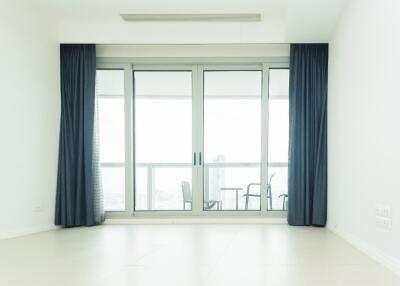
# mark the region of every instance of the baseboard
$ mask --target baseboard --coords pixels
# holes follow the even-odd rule
[[[351,234],[346,233],[336,228],[328,227],[328,229],[345,240],[352,245],[379,263],[383,265],[392,271],[400,277],[400,260],[384,252],[377,248],[372,246],[361,239]]]
[[[110,225],[119,225],[142,224],[287,224],[286,218],[218,218],[203,217],[199,218],[112,218],[106,219],[105,224]]]
[[[37,233],[54,230],[59,229],[60,227],[53,225],[45,225],[47,226],[42,226],[32,227],[21,229],[14,230],[0,233],[0,240],[5,239],[13,238],[23,236]]]

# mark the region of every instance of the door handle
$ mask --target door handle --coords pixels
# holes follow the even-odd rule
[[[195,167],[196,165],[196,152],[194,152],[193,155],[193,163]]]
[[[202,165],[202,155],[200,151],[199,154],[199,165]]]

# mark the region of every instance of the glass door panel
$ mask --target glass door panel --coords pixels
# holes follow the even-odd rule
[[[192,206],[192,87],[192,71],[134,71],[135,122],[135,210],[149,211],[154,210],[191,210]]]
[[[261,163],[261,97],[262,71],[204,71],[204,162],[203,167],[204,177],[203,210],[260,210],[260,185]]]
[[[288,195],[288,154],[289,132],[289,101],[288,97],[289,91],[289,69],[270,69],[269,76],[269,105],[268,148],[268,185],[267,206],[268,210],[287,210]]]
[[[125,184],[125,137],[124,110],[125,106],[124,91],[124,70],[98,69],[96,73],[96,85],[97,117],[99,130],[99,156],[101,176],[101,184],[103,189],[104,199],[104,207],[105,211],[126,211]]]

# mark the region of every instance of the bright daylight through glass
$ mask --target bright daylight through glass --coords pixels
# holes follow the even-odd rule
[[[192,73],[185,71],[163,71],[159,72],[149,71],[134,71],[135,89],[135,172],[136,176],[135,197],[135,210],[191,210],[191,203],[183,204],[182,182],[186,182],[188,187],[192,187]]]
[[[135,153],[134,172],[135,176],[134,197],[134,209],[138,211],[177,210],[189,211],[193,209],[193,197],[196,192],[202,192],[202,206],[204,211],[241,211],[260,210],[261,168],[263,163],[261,158],[262,134],[268,131],[268,175],[266,179],[266,204],[268,210],[287,210],[288,114],[288,91],[289,73],[288,69],[269,69],[268,127],[262,131],[262,71],[203,71],[203,108],[202,121],[203,135],[203,146],[201,171],[203,180],[197,187],[193,182],[194,159],[199,163],[199,154],[194,154],[193,132],[195,131],[192,112],[193,108],[193,80],[192,71],[134,71],[134,139]],[[97,91],[102,183],[104,189],[105,209],[109,211],[125,211],[125,129],[124,70],[97,70]]]
[[[121,211],[125,210],[125,146],[124,141],[125,137],[124,110],[124,70],[97,70],[96,77],[96,93],[98,113],[99,137],[99,149],[102,184],[104,195],[105,210],[110,211]]]

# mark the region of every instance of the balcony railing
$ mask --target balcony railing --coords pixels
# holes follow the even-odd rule
[[[204,196],[205,200],[212,199],[221,199],[215,197],[221,187],[241,187],[240,198],[244,194],[247,185],[253,183],[259,183],[261,163],[247,162],[239,162],[233,163],[219,162],[213,163],[204,163]],[[146,205],[141,208],[145,210],[158,210],[159,208],[155,207],[156,203],[155,193],[156,179],[155,172],[159,169],[185,168],[190,169],[194,166],[190,163],[135,163],[136,168],[144,168],[146,175],[146,186],[145,195]],[[285,208],[279,195],[287,193],[286,181],[288,164],[285,162],[270,162],[268,165],[270,176],[274,173],[281,172],[281,178],[275,178],[271,185],[275,196],[271,197],[272,209],[280,210]],[[215,179],[215,173],[210,170],[222,170],[223,174],[226,170],[235,168],[247,169],[260,169],[259,174],[256,170],[256,175],[253,180],[247,180],[247,178],[242,178],[242,183],[236,184],[230,180],[223,180],[219,178]],[[222,195],[222,200],[226,200],[228,204],[224,204],[230,209],[237,209],[244,210],[244,200],[240,200],[240,207],[234,206],[234,197],[223,193]],[[182,195],[181,186],[177,184],[176,196],[175,200],[179,200],[176,204],[178,210],[182,210]],[[109,168],[116,167],[124,167],[124,163],[101,163],[101,167]],[[231,200],[230,204],[229,208],[229,200]]]

